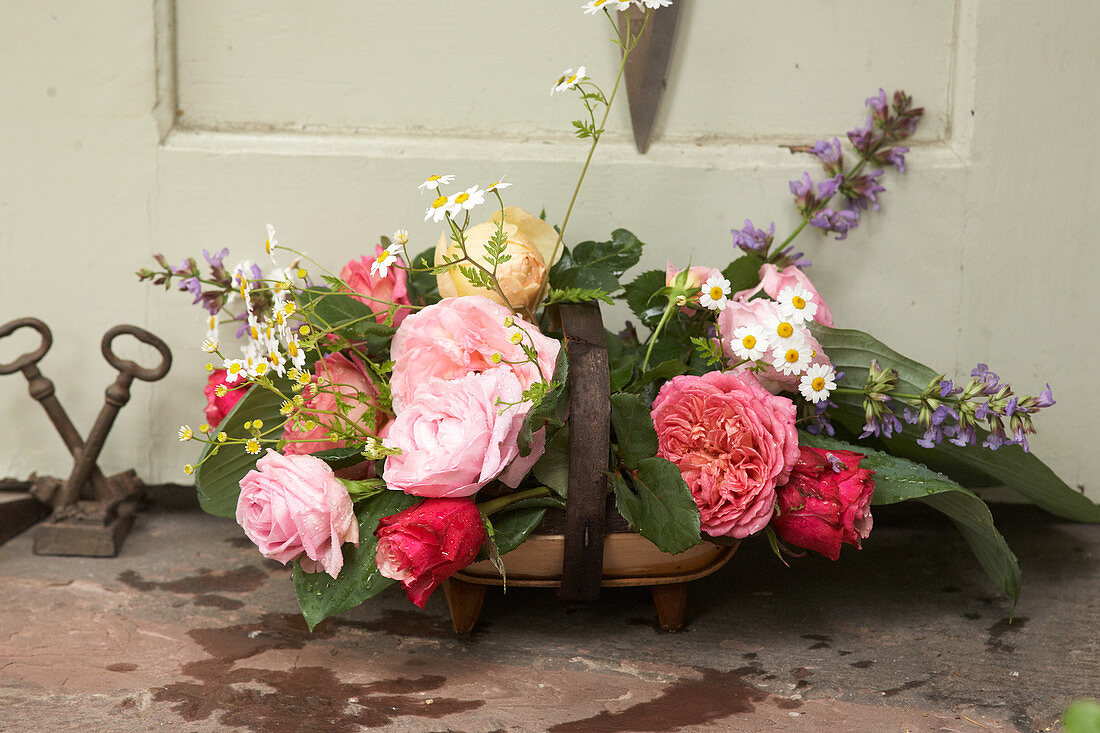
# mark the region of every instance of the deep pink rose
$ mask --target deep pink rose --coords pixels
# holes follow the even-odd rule
[[[778,490],[778,510],[772,522],[777,534],[793,545],[815,551],[834,561],[838,559],[842,543],[861,548],[861,539],[868,536],[872,527],[870,507],[874,492],[873,471],[858,468],[864,455],[844,450],[823,450],[802,446],[800,456],[791,473],[788,483]]]
[[[377,538],[376,563],[381,575],[401,582],[410,601],[422,609],[429,596],[443,581],[472,562],[477,556],[486,536],[477,505],[470,499],[454,499],[427,499],[414,507],[381,519],[375,532]]]
[[[676,464],[690,489],[700,512],[703,530],[713,536],[746,537],[763,529],[771,518],[775,502],[775,487],[785,482],[799,454],[795,424],[796,408],[791,400],[769,394],[752,375],[714,371],[700,376],[686,375],[675,377],[662,387],[653,405],[652,414],[658,438],[658,455]]]
[[[335,393],[340,393],[343,404],[348,408],[347,417],[354,422],[363,423],[368,412],[375,409],[374,401],[377,391],[365,366],[356,358],[337,353],[320,360],[314,365],[314,383],[302,391],[307,401],[299,414],[303,420],[312,420],[315,424],[314,429],[306,430],[300,422],[295,426],[289,420],[284,427],[283,438],[289,441],[283,449],[283,453],[289,455],[304,455],[346,446],[347,440],[333,441],[327,437],[333,425],[342,425],[347,423],[330,413],[337,409]],[[375,432],[381,432],[383,416],[379,413],[375,418],[378,422]]]
[[[329,466],[319,459],[309,456],[284,456],[270,449],[257,462],[257,470],[250,471],[240,482],[241,489],[236,510],[236,519],[264,556],[285,564],[298,557],[303,570],[312,573],[323,571],[336,578],[343,564],[342,543],[349,542],[359,545],[359,527],[347,489],[337,480]]]
[[[810,280],[801,269],[792,265],[780,272],[775,264],[765,264],[760,268],[759,275],[761,279],[761,285],[765,293],[775,300],[784,288],[802,285],[804,289],[813,294],[814,300],[818,307],[813,321],[829,327],[834,326],[831,311]]]
[[[448,380],[474,373],[497,369],[515,373],[523,390],[540,380],[540,372],[548,381],[552,376],[561,345],[558,340],[541,335],[537,327],[512,314],[507,308],[481,296],[473,295],[444,299],[409,316],[397,331],[391,344],[391,358],[395,363],[391,380],[393,407],[399,413],[418,388],[434,379]],[[526,344],[533,345],[538,355],[538,366],[526,360],[522,347],[511,342],[511,337],[522,330]],[[493,354],[503,355],[500,364],[493,361]],[[503,325],[509,317],[515,325],[510,327]]]
[[[402,454],[387,457],[383,476],[389,488],[415,495],[438,498],[470,496],[499,475],[519,456],[518,437],[524,420],[531,407],[531,402],[522,402],[522,389],[516,375],[505,369],[493,369],[448,380],[433,379],[420,387],[411,401],[404,405],[392,423],[384,443],[388,447],[401,449]],[[526,460],[538,457],[534,448]],[[504,405],[519,402],[505,409]]]
[[[340,272],[340,277],[357,295],[351,296],[377,311],[376,320],[380,323],[385,321],[390,302],[406,306],[411,303],[407,290],[407,275],[406,270],[396,266],[390,266],[385,276],[371,273],[372,265],[385,250],[379,243],[376,247],[376,257],[372,258],[363,255],[359,260],[350,260]],[[409,313],[410,309],[398,309],[393,316],[393,325],[398,327]],[[398,261],[404,264],[399,257]]]
[[[218,426],[225,417],[247,392],[250,386],[246,383],[227,384],[225,380],[226,369],[214,369],[208,378],[204,391],[207,401],[207,405],[204,410],[207,423],[213,428]],[[215,391],[219,385],[225,385],[228,390],[224,396],[218,397]]]

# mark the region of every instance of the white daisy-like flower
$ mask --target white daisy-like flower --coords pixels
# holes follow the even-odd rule
[[[739,358],[754,361],[760,359],[768,352],[770,345],[764,327],[760,324],[749,324],[735,329],[730,344],[733,351]]]
[[[371,272],[372,276],[386,277],[388,273],[388,269],[396,262],[398,245],[391,245],[380,253],[372,263],[371,268]]]
[[[511,186],[512,183],[504,181],[504,177],[502,175],[499,180],[491,184],[487,187],[486,191],[489,192],[499,189],[503,189]]]
[[[400,245],[403,247],[409,242],[409,234],[407,230],[403,229],[398,229],[393,234],[393,239],[395,243]]]
[[[571,68],[566,70],[553,85],[551,90],[551,94],[569,89],[575,88],[577,84],[586,77],[586,68],[583,66],[579,66],[575,73]]]
[[[306,357],[305,350],[299,344],[296,338],[292,338],[288,340],[286,347],[292,366],[296,369],[300,371],[304,369]]]
[[[201,349],[207,353],[214,353],[218,351],[219,347],[218,341],[214,338],[206,337],[201,344]]]
[[[727,297],[731,292],[731,284],[729,280],[719,275],[712,275],[703,285],[699,301],[702,306],[712,310],[722,311],[726,306],[727,302]]]
[[[238,379],[242,379],[247,375],[248,363],[243,359],[225,359],[223,362],[223,367],[226,371],[225,379],[225,383],[230,384],[234,384]]]
[[[836,389],[835,371],[830,364],[814,364],[809,366],[805,373],[800,379],[799,391],[806,400],[815,404],[827,400],[832,390]]]
[[[802,324],[796,323],[777,310],[768,313],[764,320],[767,336],[773,348],[779,350],[785,350],[790,345],[800,345],[805,341],[806,327]]]
[[[470,210],[476,206],[485,202],[486,191],[479,188],[475,185],[465,191],[458,194],[454,197],[454,203],[456,210],[460,208],[463,210]]]
[[[275,236],[275,229],[270,223],[266,224],[267,234],[267,238],[265,242],[265,249],[271,258],[273,264],[276,264],[274,251],[278,244],[278,242]]]
[[[773,360],[772,365],[776,370],[786,375],[795,375],[804,372],[813,357],[813,350],[803,342],[783,345],[774,349],[772,353]]]
[[[454,179],[454,175],[446,174],[448,175],[431,175],[422,183],[417,188],[422,192],[426,190],[437,190],[440,185],[446,185],[451,183]]]
[[[650,9],[657,9],[669,6],[672,4],[672,0],[635,0],[635,3],[640,7],[644,7]]]
[[[276,345],[270,349],[267,355],[267,359],[270,364],[273,371],[280,376],[284,376],[286,373],[286,360]]]
[[[797,283],[793,286],[786,287],[781,290],[777,299],[780,307],[780,312],[792,322],[801,324],[813,321],[819,305],[813,300],[814,294],[805,289],[802,284]]]
[[[219,342],[217,316],[213,314],[208,316],[206,323],[207,326],[206,339],[210,340],[216,343]]]
[[[266,359],[254,360],[249,358],[249,368],[248,372],[250,376],[257,378],[266,376],[271,369],[270,363]]]
[[[454,203],[453,199],[444,195],[439,195],[426,210],[425,221],[431,219],[436,223],[443,221],[447,214],[451,214],[456,212],[458,208]]]
[[[187,425],[181,425],[178,431],[178,437],[181,442],[186,442],[191,440],[195,437],[192,428]]]
[[[594,14],[601,10],[622,10],[627,8],[630,4],[629,0],[589,0],[582,8],[585,14]]]

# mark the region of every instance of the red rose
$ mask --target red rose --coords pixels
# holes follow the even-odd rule
[[[428,499],[409,509],[382,519],[374,533],[378,539],[376,562],[381,575],[402,582],[410,601],[422,609],[429,596],[440,584],[454,573],[470,564],[477,556],[486,536],[479,511],[473,500],[467,498],[445,499]]]
[[[207,405],[204,409],[207,422],[212,428],[217,427],[249,389],[248,383],[227,384],[225,378],[227,373],[225,369],[215,369],[209,376],[207,384],[204,388],[204,394],[207,399]],[[225,386],[227,390],[223,396],[218,396],[215,391],[219,385]]]
[[[864,455],[844,450],[823,450],[801,446],[800,455],[786,485],[778,489],[777,511],[771,523],[778,535],[793,545],[815,551],[834,561],[838,559],[842,543],[861,548],[861,539],[868,536],[872,527],[870,506],[874,491],[873,471],[857,467]]]

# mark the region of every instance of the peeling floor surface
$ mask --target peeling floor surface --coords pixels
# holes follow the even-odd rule
[[[287,570],[259,556],[233,522],[199,513],[185,488],[158,488],[117,559],[34,557],[29,531],[0,546],[0,731],[356,732],[361,731],[550,731],[556,733],[606,733],[700,731],[1058,731],[1057,718],[1072,699],[1100,694],[1100,527],[1065,523],[1026,506],[996,506],[993,513],[1024,569],[1023,595],[1010,624],[1008,601],[991,585],[947,521],[921,506],[877,510],[875,530],[862,552],[845,550],[839,563],[806,556],[783,568],[762,541],[746,543],[725,569],[692,584],[685,631],[662,634],[644,589],[611,589],[594,606],[566,613],[547,589],[490,590],[477,630],[466,637],[453,634],[441,591],[420,611],[394,589],[308,633],[299,615]]]

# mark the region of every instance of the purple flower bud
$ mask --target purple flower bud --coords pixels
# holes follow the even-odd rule
[[[795,196],[797,206],[799,211],[804,214],[811,210],[816,204],[813,194],[813,183],[808,173],[804,173],[801,181],[789,181],[789,190]]]
[[[827,201],[836,194],[844,180],[843,175],[839,174],[817,184],[818,198],[823,202]]]
[[[1037,399],[1035,404],[1036,408],[1044,408],[1052,406],[1056,403],[1053,398],[1051,388],[1048,383]]]
[[[866,175],[859,176],[851,180],[845,190],[845,194],[854,207],[864,210],[868,208],[876,211],[879,207],[876,195],[886,189],[878,181],[882,174],[883,170],[876,170]]]
[[[845,239],[848,231],[858,225],[859,216],[856,211],[846,209],[835,211],[829,207],[818,212],[810,219],[810,223],[826,232],[833,232],[839,235],[835,239],[840,240]]]
[[[804,252],[793,252],[793,245],[789,245],[777,252],[775,263],[780,270],[792,265],[801,269],[804,269],[812,266],[812,262],[804,256]]]
[[[229,251],[228,248],[224,248],[215,255],[211,255],[206,249],[203,249],[203,253],[204,257],[210,266],[215,269],[222,268],[224,258],[228,255]]]
[[[193,304],[198,303],[202,298],[202,287],[198,277],[189,277],[179,282],[179,291],[189,291],[194,297]]]
[[[842,149],[840,144],[838,138],[834,137],[831,143],[821,140],[816,141],[811,151],[822,160],[826,172],[834,175],[840,173],[843,168],[842,160],[843,156]]]
[[[877,114],[882,115],[887,111],[888,105],[887,96],[884,89],[880,88],[877,94],[865,100],[865,104],[873,109]]]
[[[876,147],[881,140],[881,135],[873,130],[872,118],[868,116],[864,127],[852,130],[847,133],[849,139],[854,148],[864,157],[868,158],[872,156]]]
[[[734,245],[745,252],[756,253],[767,251],[774,239],[775,227],[774,221],[767,232],[755,228],[751,220],[746,219],[744,228],[737,230],[731,230]]]

